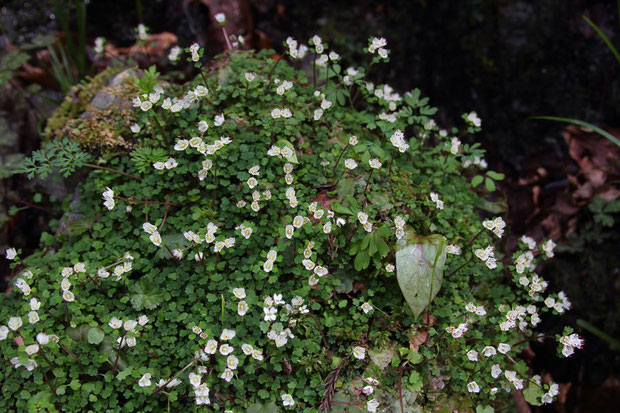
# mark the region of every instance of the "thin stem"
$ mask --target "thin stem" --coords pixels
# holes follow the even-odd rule
[[[230,42],[229,37],[226,30],[225,26],[222,27],[223,35],[224,35],[228,50],[232,50],[232,46]]]
[[[81,360],[70,350],[63,344],[61,343],[59,343],[60,347],[78,363],[81,364]]]
[[[275,63],[272,66],[269,72],[267,77],[269,82],[271,79],[271,77],[275,69],[279,63],[283,58],[281,57],[277,59],[275,59]]]
[[[153,391],[151,394],[152,395],[156,394],[162,391],[170,382],[176,378],[194,364],[195,364],[196,360],[195,359],[191,361],[191,362],[169,379],[161,386]]]
[[[348,141],[347,143],[343,149],[342,150],[334,166],[332,171],[332,175],[334,174],[336,170],[343,155],[346,151],[350,145],[350,144]]]
[[[374,170],[374,168],[372,168],[370,173],[365,187],[363,192],[366,193],[367,190],[369,186]]]
[[[318,321],[315,316],[311,313],[307,314],[313,319],[320,334],[327,353],[328,360],[330,363],[332,358],[331,354],[331,350],[327,342],[326,338]]]
[[[90,167],[89,168],[102,170],[119,174],[142,182],[142,178],[133,175],[120,171],[110,168],[92,164],[88,163],[86,163],[82,166]]]
[[[167,196],[166,205],[165,203],[166,208],[165,209],[165,213],[163,217],[162,223],[160,224],[159,231],[161,231],[163,227],[167,217],[169,209],[170,202],[170,193],[168,193]]]
[[[120,342],[117,350],[116,351],[116,355],[115,360],[113,365],[113,369],[116,373],[117,369],[117,366],[120,354],[120,351],[125,337],[124,333],[121,337],[121,341]]]

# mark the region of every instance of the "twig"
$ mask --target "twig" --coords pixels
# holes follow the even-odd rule
[[[97,169],[115,173],[140,181],[142,181],[142,178],[133,175],[120,171],[114,169],[101,166],[88,163],[85,163],[84,166],[94,169]]]
[[[325,336],[319,323],[315,316],[311,313],[309,311],[308,315],[313,319],[322,338],[323,343],[325,347],[327,356],[329,362],[331,362],[332,357],[332,353]]]
[[[160,224],[159,231],[161,231],[163,227],[167,217],[169,209],[170,202],[170,193],[168,193],[167,196],[167,198],[165,206],[165,213],[163,217],[162,223]]]
[[[195,364],[195,360],[193,360],[181,370],[174,375],[174,376],[169,379],[163,384],[158,388],[154,390],[151,394],[152,395],[156,394],[162,391],[170,382],[176,378],[194,364]]]

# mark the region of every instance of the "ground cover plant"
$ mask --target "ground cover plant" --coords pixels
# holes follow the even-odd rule
[[[199,44],[171,52],[171,59],[190,59],[200,72],[184,85],[168,84],[153,67],[135,80],[134,113],[121,132],[132,143],[131,151],[96,153],[68,140],[53,140],[29,159],[23,170],[30,175],[86,173],[67,229],[42,236],[40,251],[23,259],[14,248],[4,254],[14,261],[14,291],[1,298],[2,409],[22,411],[226,411],[230,412],[321,411],[488,411],[510,404],[508,393],[521,389],[531,404],[551,403],[559,387],[531,376],[519,354],[531,339],[558,340],[558,352],[569,357],[583,341],[567,327],[554,337],[537,337],[534,330],[544,312],[560,314],[571,308],[566,294],[547,291],[547,283],[535,273],[537,263],[553,256],[554,243],[537,244],[525,236],[515,256],[505,256],[493,247],[507,228],[486,198],[503,175],[487,170],[483,148],[460,141],[480,131],[482,120],[473,112],[464,114],[458,126],[442,130],[431,117],[438,111],[416,90],[400,95],[390,85],[369,83],[368,74],[375,65],[390,63],[386,39],[370,38],[362,66],[341,68],[338,54],[316,35],[306,45],[287,39],[288,59],[272,60],[270,51],[254,52],[232,49],[204,68]],[[299,68],[304,58],[311,63],[311,78]]]

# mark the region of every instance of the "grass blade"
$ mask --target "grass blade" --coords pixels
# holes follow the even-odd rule
[[[609,39],[600,29],[600,28],[589,19],[585,16],[582,17],[586,20],[586,21],[596,32],[602,39],[614,55],[619,64],[620,62],[620,55],[617,50]]]
[[[556,121],[561,122],[573,124],[591,129],[598,134],[606,138],[615,144],[620,147],[620,140],[604,130],[592,124],[576,119],[565,118],[561,117],[549,116],[534,116],[529,119],[535,119]]]

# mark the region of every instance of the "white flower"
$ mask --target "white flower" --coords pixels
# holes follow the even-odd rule
[[[471,361],[478,361],[478,354],[475,350],[471,350],[467,352],[467,358]]]
[[[503,354],[507,354],[510,351],[511,347],[509,344],[504,343],[500,343],[497,348],[497,352],[498,351]]]
[[[39,344],[43,346],[48,344],[50,340],[50,336],[49,336],[46,334],[41,332],[37,334],[36,339]]]
[[[247,301],[240,301],[238,304],[238,306],[237,311],[238,315],[243,316],[246,314],[249,308],[247,303],[245,302]]]
[[[495,355],[496,353],[496,349],[492,346],[486,346],[482,351],[483,355],[487,357],[490,357]]]
[[[162,241],[161,237],[158,231],[154,231],[149,237],[150,241],[156,246],[160,246]]]
[[[366,302],[364,302],[361,306],[361,308],[364,312],[366,314],[371,313],[369,312],[373,311],[373,307],[370,303]]]
[[[32,324],[33,324],[39,321],[40,319],[38,313],[35,311],[29,311],[28,314],[29,323]]]
[[[226,329],[224,329],[221,334],[220,339],[221,340],[227,341],[230,340],[235,337],[236,333],[234,330]]]
[[[25,348],[25,353],[30,356],[38,352],[39,350],[39,345],[37,344],[33,344],[28,346]]]
[[[75,298],[74,294],[70,291],[64,291],[62,295],[63,299],[68,302],[72,302],[76,299]]]
[[[232,370],[233,370],[237,369],[238,365],[238,359],[237,357],[233,355],[229,355],[227,358],[227,367]]]
[[[473,381],[467,384],[467,388],[468,392],[473,393],[479,393],[480,391],[480,389],[478,385],[475,381]]]
[[[250,72],[246,72],[244,76],[245,76],[245,78],[248,82],[252,82],[255,78],[255,76],[254,74]]]
[[[370,412],[376,412],[380,404],[377,400],[373,399],[367,401],[367,410]]]
[[[219,114],[214,117],[214,125],[216,126],[220,126],[224,123],[225,119],[224,115],[223,114]]]
[[[481,120],[478,116],[476,112],[472,112],[468,114],[466,119],[468,123],[469,123],[476,127],[480,127],[481,125]]]
[[[241,299],[247,298],[246,297],[246,292],[244,288],[240,287],[241,288],[234,288],[233,290],[233,294],[236,298]]]
[[[139,125],[139,124],[136,123],[130,126],[130,130],[134,133],[139,133],[141,129]]]
[[[359,141],[357,137],[358,136],[352,135],[349,139],[349,145],[353,146],[357,145],[357,144]]]
[[[502,371],[499,365],[500,364],[494,364],[491,369],[491,374],[493,378],[498,378]]]
[[[22,317],[12,317],[9,319],[8,326],[12,331],[16,331],[17,330],[22,326],[23,322],[21,318]]]
[[[150,373],[146,373],[139,379],[138,384],[141,387],[147,387],[151,386],[151,377],[152,377]]]
[[[165,168],[165,164],[162,162],[154,162],[153,165],[154,169],[159,170],[164,170]]]
[[[374,169],[378,169],[381,168],[382,164],[379,159],[375,158],[369,160],[369,166]]]
[[[231,346],[227,344],[222,344],[219,350],[222,355],[226,356],[233,352],[234,348]]]
[[[224,24],[226,21],[226,15],[223,13],[217,13],[214,17],[216,21],[220,24]]]
[[[143,101],[145,102],[141,102],[140,106],[141,110],[145,112],[152,108],[152,103],[149,101]]]
[[[126,320],[124,323],[123,328],[127,331],[133,331],[137,325],[138,324],[137,321],[133,320]]]
[[[37,311],[40,307],[41,303],[34,297],[30,299],[29,304],[32,311]]]
[[[360,346],[355,346],[357,347],[354,347],[352,352],[353,352],[354,357],[358,359],[363,360],[365,357],[366,352],[365,348]]]
[[[184,139],[181,139],[177,141],[174,147],[175,150],[180,151],[185,150],[189,145],[189,141]]]
[[[207,342],[205,348],[204,347],[204,352],[208,354],[215,354],[217,350],[218,346],[218,342],[217,341],[212,339]]]
[[[230,369],[228,368],[224,370],[224,371],[220,377],[227,382],[230,382],[234,376],[234,372]]]
[[[145,315],[140,315],[138,319],[138,323],[141,327],[142,326],[146,325],[149,321],[148,317]]]
[[[387,264],[386,265],[386,270],[389,274],[390,273],[394,272],[395,268],[395,266],[393,264],[389,263]]]
[[[364,395],[368,395],[367,396],[373,393],[374,392],[374,388],[370,385],[366,385],[368,386],[363,387],[362,391]]]
[[[254,350],[252,345],[245,343],[246,344],[242,344],[241,348],[243,353],[246,355],[252,355],[253,350]]]
[[[281,117],[282,115],[281,109],[277,108],[274,108],[271,112],[271,116],[273,119],[277,119]]]
[[[295,404],[295,402],[293,398],[290,394],[282,394],[281,397],[283,405],[284,406],[294,406]]]
[[[344,161],[344,164],[346,168],[351,170],[355,169],[358,165],[356,161],[353,159],[349,158]]]
[[[119,319],[115,317],[112,317],[108,324],[112,329],[119,329],[122,325],[122,320]]]

